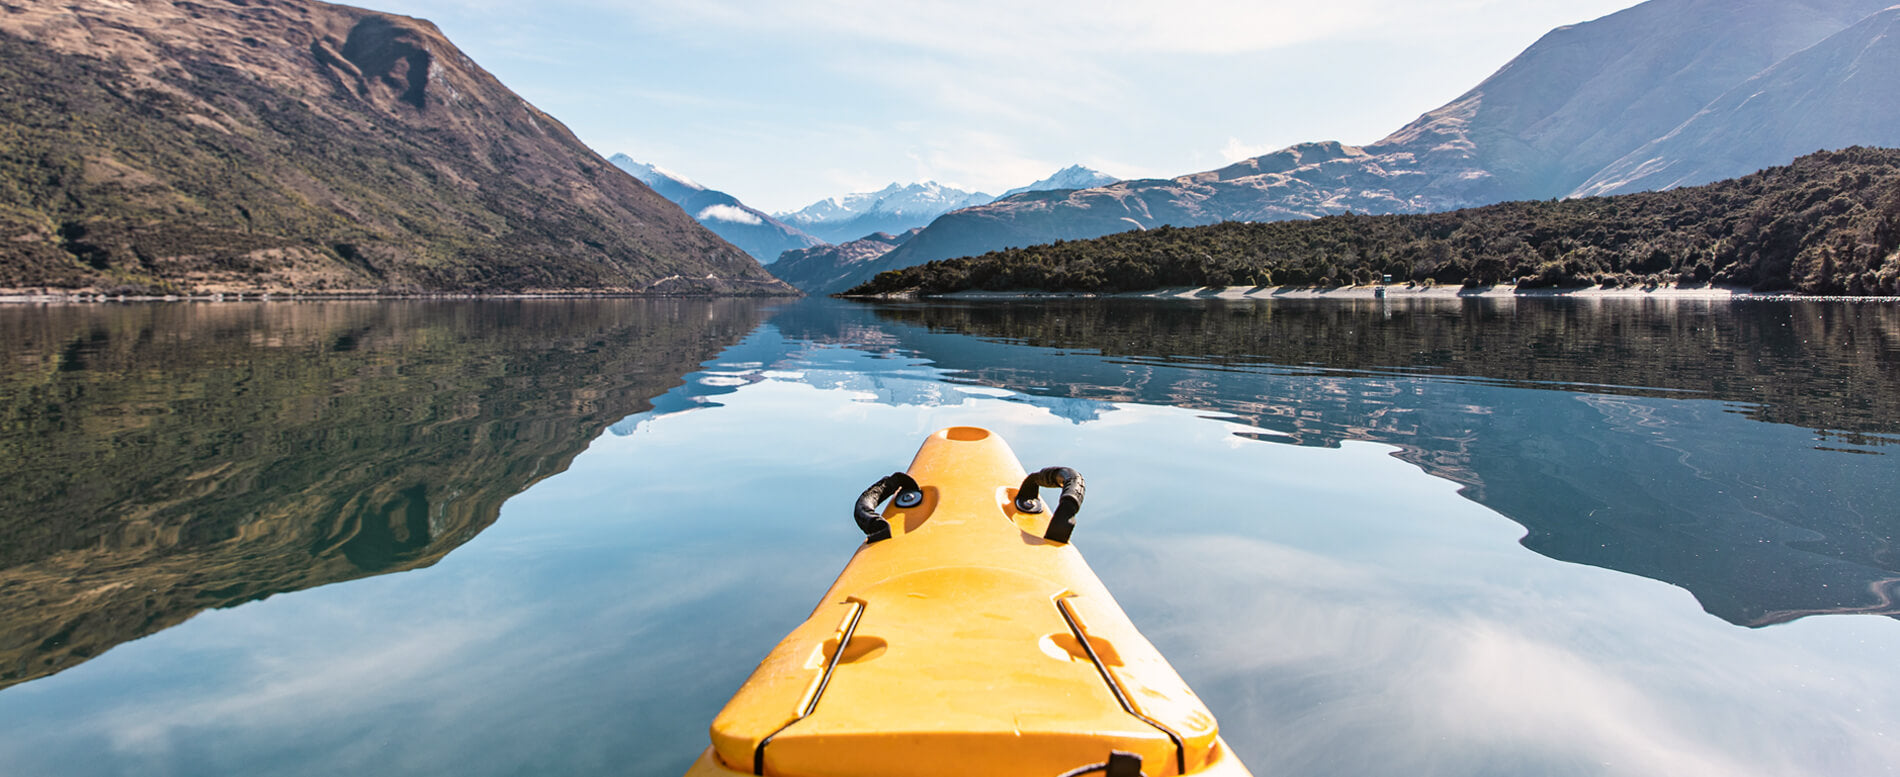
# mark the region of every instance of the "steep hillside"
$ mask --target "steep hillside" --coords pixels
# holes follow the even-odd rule
[[[428,22],[310,0],[126,0],[9,0],[0,16],[0,270],[0,287],[141,291],[511,291],[786,292],[745,254],[703,229],[679,209],[587,149],[561,124],[527,104],[462,54]]]
[[[1816,154],[1739,179],[1698,187],[1595,198],[1514,202],[1436,214],[1334,216],[1312,221],[1222,224],[1182,229],[1168,227],[940,261],[880,274],[852,294],[941,293],[967,289],[1117,292],[1176,286],[1343,285],[1374,282],[1383,274],[1402,280],[1486,285],[1515,280],[1521,286],[1649,285],[1710,282],[1825,295],[1900,295],[1900,150],[1855,148]]]
[[[1648,143],[1596,174],[1577,193],[1595,195],[1696,185],[1741,175],[1812,150],[1860,144],[1900,147],[1900,5],[1870,16],[1852,27],[1790,57],[1727,92],[1672,132]]]
[[[1596,21],[1555,29],[1467,94],[1367,148],[1382,163],[1398,162],[1410,154],[1423,178],[1398,190],[1428,199],[1428,210],[1567,195],[1601,169],[1649,141],[1666,134],[1739,83],[1887,6],[1890,0],[1653,0]],[[1740,173],[1792,160],[1793,154]]]
[[[1088,238],[1136,228],[1312,218],[1341,213],[1426,213],[1517,199],[1541,199],[1569,195],[1610,165],[1676,129],[1744,82],[1885,8],[1889,0],[1654,0],[1602,19],[1554,30],[1471,91],[1368,147],[1310,142],[1212,171],[1167,179],[1132,181],[1056,196],[1010,199],[949,214],[857,276],[1006,247]],[[1785,100],[1749,106],[1759,116],[1728,112],[1707,121],[1713,127],[1724,117],[1743,123],[1851,104],[1855,94],[1869,95],[1862,105],[1892,105],[1844,72],[1809,68],[1818,78],[1833,73],[1841,103]],[[1829,147],[1885,142],[1886,132],[1841,133]],[[1786,161],[1816,145],[1777,158],[1757,157],[1742,173]],[[1881,78],[1895,71],[1868,68],[1864,78]],[[1817,125],[1833,122],[1823,113],[1803,119]]]
[[[693,181],[656,166],[639,162],[624,154],[615,154],[610,161],[682,208],[704,226],[764,264],[773,263],[783,252],[823,245],[822,241],[746,204],[724,192],[707,188]]]

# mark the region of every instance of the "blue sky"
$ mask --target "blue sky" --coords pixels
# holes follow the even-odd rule
[[[1205,170],[1302,141],[1372,142],[1469,89],[1553,27],[1590,20],[1635,4],[1632,0],[1174,0],[964,0],[804,0],[774,4],[739,0],[557,0],[530,4],[497,0],[358,0],[381,10],[427,18],[505,84],[562,121],[604,156],[620,152],[680,173],[769,211],[792,210],[824,197],[926,179],[997,194],[1078,162],[1120,177],[1166,177]]]

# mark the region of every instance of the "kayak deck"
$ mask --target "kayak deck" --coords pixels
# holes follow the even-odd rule
[[[966,777],[971,774],[1057,777],[1096,765],[1113,777],[1133,762],[1125,755],[1109,770],[1111,752],[1138,756],[1138,772],[1151,776],[1189,774],[1247,775],[1246,769],[1224,748],[1213,716],[1121,610],[1074,547],[1045,537],[1051,522],[1049,511],[1027,512],[1014,500],[1026,474],[1007,444],[987,430],[957,426],[930,435],[907,471],[920,493],[901,497],[882,513],[891,536],[862,545],[815,611],[768,655],[712,724],[712,745],[688,775],[754,774],[781,777]]]

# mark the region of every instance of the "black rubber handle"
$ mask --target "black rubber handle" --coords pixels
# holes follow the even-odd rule
[[[1147,777],[1141,770],[1143,759],[1137,754],[1112,750],[1108,762],[1086,766],[1064,773],[1058,777],[1079,777],[1090,774],[1101,773],[1106,777]]]
[[[884,501],[906,491],[921,491],[921,488],[913,478],[904,472],[897,472],[878,481],[864,491],[856,502],[853,518],[859,527],[866,535],[868,544],[892,538],[891,529],[888,522],[880,515],[878,507]]]
[[[1040,512],[1039,487],[1061,488],[1061,494],[1058,506],[1044,535],[1044,539],[1068,544],[1075,528],[1074,517],[1081,507],[1085,494],[1085,481],[1075,470],[1065,467],[1050,467],[1030,474],[1025,478],[1016,495],[1018,509],[1028,512]],[[1037,509],[1026,509],[1032,506]]]

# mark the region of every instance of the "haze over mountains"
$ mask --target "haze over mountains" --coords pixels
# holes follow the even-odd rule
[[[1361,147],[1334,142],[1305,143],[1208,172],[1065,192],[1028,193],[947,214],[879,260],[858,263],[835,284],[806,291],[836,292],[885,270],[1008,247],[1095,237],[1136,228],[1312,218],[1335,213],[1414,213],[1443,211],[1504,201],[1625,192],[1714,181],[1789,162],[1803,152],[1854,145],[1900,145],[1900,104],[1894,83],[1900,80],[1900,37],[1888,34],[1899,14],[1888,0],[1653,0],[1596,21],[1555,29],[1472,90],[1373,144]]]
[[[641,293],[790,293],[757,262],[694,222],[687,214],[584,146],[565,127],[500,84],[425,21],[310,0],[74,0],[10,0],[0,23],[0,218],[0,288],[90,289],[109,292],[615,291]]]

